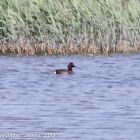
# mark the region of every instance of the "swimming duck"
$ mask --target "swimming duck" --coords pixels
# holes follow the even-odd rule
[[[71,61],[68,65],[68,70],[64,69],[57,70],[53,73],[58,74],[74,74],[73,70],[71,69],[74,67],[75,67],[73,63]]]

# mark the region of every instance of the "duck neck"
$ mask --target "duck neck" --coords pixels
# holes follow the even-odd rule
[[[72,71],[72,67],[69,67],[68,65],[68,70],[71,71]]]

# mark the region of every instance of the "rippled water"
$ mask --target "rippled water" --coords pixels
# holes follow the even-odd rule
[[[78,140],[120,140],[124,139],[129,140],[140,140],[140,62],[140,55],[135,55],[131,56],[125,55],[113,55],[107,58],[102,56],[96,57],[79,56],[54,56],[22,57],[0,56],[0,139],[59,139],[63,140],[68,139],[73,140],[77,139]],[[67,64],[71,61],[77,66],[74,69],[75,75],[57,75],[53,74],[55,69],[63,68],[67,68]]]

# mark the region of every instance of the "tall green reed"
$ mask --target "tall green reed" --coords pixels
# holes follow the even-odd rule
[[[28,46],[32,47],[33,43],[42,44],[46,42],[49,44],[51,49],[56,53],[58,49],[65,51],[64,49],[69,49],[69,51],[73,49],[78,50],[82,49],[81,52],[92,53],[92,48],[96,46],[96,52],[108,52],[115,49],[119,48],[121,46],[125,48],[130,47],[132,48],[136,46],[139,47],[138,45],[140,41],[140,4],[139,0],[101,0],[52,0],[0,0],[0,39],[1,44],[10,42],[17,43],[19,39],[21,41],[19,47],[25,44]],[[47,44],[42,47],[46,48]]]

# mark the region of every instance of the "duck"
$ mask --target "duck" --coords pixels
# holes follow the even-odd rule
[[[54,74],[74,74],[73,70],[71,69],[76,66],[71,62],[68,64],[68,69],[60,69],[55,71]]]

